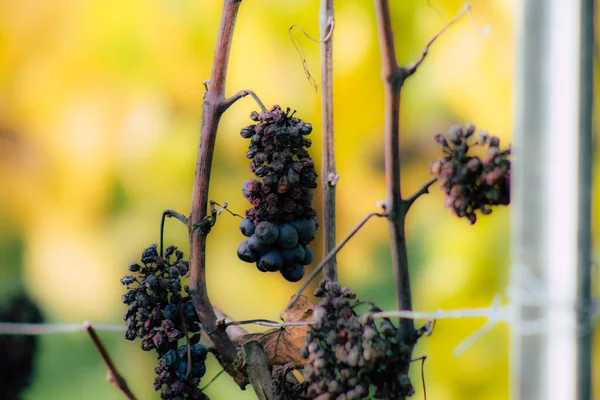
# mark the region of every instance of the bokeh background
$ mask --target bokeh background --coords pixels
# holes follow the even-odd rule
[[[209,78],[222,2],[203,0],[45,0],[0,1],[0,302],[24,289],[40,304],[48,322],[121,322],[125,308],[119,301],[124,289],[119,283],[129,261],[138,259],[144,246],[158,241],[160,213],[167,208],[189,213],[204,81]],[[417,74],[409,79],[402,94],[402,191],[409,194],[428,178],[428,163],[441,155],[431,137],[452,124],[470,121],[509,142],[512,134],[512,97],[514,66],[513,0],[473,0],[473,14],[462,19],[437,42]],[[379,54],[372,0],[337,1],[334,50],[336,151],[338,172],[338,237],[342,237],[385,196],[382,153],[383,100]],[[410,212],[407,228],[415,310],[428,310],[488,306],[496,293],[504,294],[509,268],[509,209],[498,209],[472,227],[445,209],[437,185],[431,194],[420,199]],[[227,86],[228,95],[246,87],[255,91],[268,106],[278,104],[296,109],[298,116],[314,124],[312,158],[320,158],[320,97],[306,80],[299,57],[287,34],[293,23],[318,36],[318,0],[252,0],[241,4],[232,51]],[[420,341],[414,356],[428,355],[425,370],[428,397],[435,400],[508,398],[509,330],[499,325],[457,358],[452,350],[485,320],[438,320],[433,336]],[[278,318],[279,312],[298,285],[285,282],[276,274],[264,274],[237,259],[236,248],[241,238],[237,219],[223,213],[210,236],[208,247],[208,278],[211,300],[235,319]],[[105,380],[105,368],[86,333],[42,335],[32,383],[23,399],[122,399],[121,395]],[[341,282],[388,310],[396,307],[385,220],[371,221],[338,256]],[[221,119],[209,198],[228,202],[230,209],[241,214],[249,206],[240,191],[242,182],[252,177],[245,154],[247,142],[239,137],[239,129],[251,122],[247,115],[257,107],[249,97],[235,104]],[[406,64],[417,58],[424,44],[464,5],[460,0],[392,1],[393,20],[399,61]],[[160,398],[151,388],[156,358],[124,339],[122,333],[101,332],[101,336],[136,395],[143,400]],[[254,399],[252,388],[241,393],[225,373],[206,392],[213,399]],[[295,32],[305,50],[310,72],[319,83],[319,46]],[[186,228],[171,220],[167,224],[166,244],[176,244],[187,253]],[[417,400],[423,397],[418,364],[412,370]],[[205,382],[221,370],[210,360]],[[480,35],[482,26],[491,26],[490,35]],[[312,248],[321,255],[318,239]]]

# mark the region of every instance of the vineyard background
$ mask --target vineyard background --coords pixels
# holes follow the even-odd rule
[[[135,259],[146,245],[157,241],[160,214],[165,207],[185,212],[189,209],[204,81],[209,77],[221,3],[189,0],[42,2],[0,0],[0,183],[0,299],[4,301],[23,286],[41,306],[49,322],[122,322],[121,286],[118,282],[128,261]],[[514,62],[512,0],[472,1],[475,19],[464,18],[437,42],[417,74],[410,79],[403,93],[402,121],[404,189],[410,193],[428,178],[428,163],[439,156],[432,135],[454,123],[470,121],[509,142],[512,130],[512,93]],[[382,150],[383,103],[378,46],[371,0],[336,3],[335,79],[334,86],[337,167],[341,177],[338,188],[338,238],[344,235],[385,196]],[[504,294],[509,272],[509,209],[500,209],[471,227],[445,210],[436,185],[430,194],[413,205],[407,228],[416,310],[487,307],[497,293]],[[267,105],[291,106],[319,132],[319,97],[305,78],[299,57],[287,34],[293,23],[317,35],[318,2],[257,0],[244,2],[239,15],[228,78],[229,94],[246,87],[256,91]],[[500,324],[456,358],[452,350],[486,321],[473,319],[439,320],[432,336],[418,343],[414,356],[428,355],[425,367],[428,395],[436,399],[504,399],[508,397],[508,328]],[[235,250],[241,238],[235,218],[223,215],[210,235],[208,252],[208,285],[212,301],[236,319],[276,318],[297,285],[284,282],[273,274],[262,274],[236,258]],[[121,395],[104,380],[105,367],[85,332],[42,336],[34,380],[24,399],[121,399]],[[338,256],[341,282],[388,310],[396,307],[385,221],[371,221]],[[230,210],[240,213],[248,206],[240,191],[241,182],[251,177],[239,129],[250,123],[248,115],[257,105],[249,100],[236,103],[221,119],[210,197],[217,201],[228,201]],[[463,6],[460,1],[398,2],[392,7],[399,62],[413,61],[427,40]],[[135,393],[141,398],[157,398],[150,385],[156,360],[118,333],[102,332],[102,338]],[[205,392],[214,399],[251,399],[253,391],[240,392],[225,374]],[[319,48],[297,31],[313,76],[319,76]],[[167,223],[167,242],[187,249],[187,232],[175,222]],[[417,400],[422,397],[417,368],[413,369]],[[221,370],[211,359],[207,379]],[[491,26],[491,34],[482,37],[478,24]],[[319,140],[314,137],[313,159],[319,160]],[[591,226],[600,226],[597,212]],[[597,367],[593,381],[600,379]]]

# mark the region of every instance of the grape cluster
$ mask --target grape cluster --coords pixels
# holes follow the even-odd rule
[[[145,351],[156,350],[160,361],[155,369],[157,376],[154,382],[155,391],[162,388],[161,399],[208,399],[197,387],[201,378],[206,372],[204,363],[207,353],[207,348],[199,343],[201,326],[190,297],[182,292],[181,278],[189,272],[189,262],[183,259],[183,253],[174,246],[169,246],[165,251],[164,258],[158,255],[156,243],[144,250],[141,257],[142,265],[135,262],[129,264],[128,269],[139,276],[127,275],[121,278],[121,283],[129,289],[122,297],[122,302],[129,307],[124,317],[128,325],[125,336],[127,340],[142,339],[141,348]],[[187,343],[179,347],[179,340],[187,338]],[[190,347],[190,357],[186,355]]]
[[[300,354],[309,360],[302,373],[306,381],[310,382],[307,393],[309,398],[321,400],[333,399],[342,400],[354,400],[366,398],[372,392],[374,398],[397,399],[414,394],[414,390],[407,374],[411,352],[410,348],[397,340],[398,330],[389,319],[383,319],[378,326],[373,318],[373,314],[382,310],[370,302],[368,309],[361,314],[356,313],[355,308],[362,303],[357,301],[354,293],[334,282],[325,279],[315,291],[315,296],[322,298],[313,314],[313,327],[309,332]]]
[[[287,281],[297,282],[304,276],[304,266],[312,262],[313,256],[307,245],[313,238],[317,227],[316,212],[311,206],[312,192],[317,186],[314,164],[306,149],[312,144],[305,136],[312,132],[312,125],[292,116],[289,107],[285,113],[279,106],[275,105],[272,109],[261,113],[253,112],[250,117],[257,123],[241,129],[241,137],[250,139],[249,151],[245,154],[251,160],[250,169],[260,180],[248,180],[243,184],[242,192],[251,204],[240,224],[240,230],[248,239],[241,242],[238,248],[238,255],[241,260],[251,263],[256,262],[257,268],[263,272],[280,272]]]
[[[464,128],[458,125],[450,127],[447,135],[437,134],[434,139],[442,148],[446,156],[433,162],[430,167],[430,172],[440,181],[441,189],[445,195],[445,206],[458,216],[467,218],[472,225],[478,220],[475,211],[480,210],[485,216],[493,211],[488,206],[499,205],[508,205],[510,201],[510,176],[511,162],[509,158],[510,148],[501,152],[499,147],[500,141],[498,137],[489,135],[487,131],[481,129],[478,140],[470,145],[466,142],[474,134],[476,127],[472,124],[467,124]],[[483,158],[468,155],[469,149],[474,146],[481,146],[488,148]]]
[[[30,381],[33,370],[33,361],[39,339],[33,335],[0,335],[0,353],[1,357],[0,368],[0,383],[1,381],[0,399],[18,399],[21,391],[27,387]],[[23,294],[19,294],[11,299],[7,307],[0,310],[0,321],[7,322],[28,322],[39,323],[44,320],[38,307],[30,298]]]

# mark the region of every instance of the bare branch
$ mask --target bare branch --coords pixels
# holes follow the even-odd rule
[[[302,293],[313,279],[317,276],[330,259],[341,250],[344,246],[364,225],[370,218],[375,216],[380,217],[388,216],[386,213],[371,212],[360,221],[335,248],[332,249],[314,269],[311,273],[305,280],[302,285],[286,306],[286,309],[291,307],[300,297]]]
[[[323,196],[323,253],[329,253],[336,245],[336,184],[338,176],[336,168],[334,145],[334,113],[333,90],[333,37],[334,7],[333,0],[321,0],[320,18],[319,16],[321,40],[321,82],[322,90],[321,94],[322,132],[322,168],[321,172]],[[324,275],[328,280],[337,281],[337,261],[334,255],[324,267]]]
[[[116,388],[120,390],[127,399],[132,400],[138,400],[129,388],[126,381],[119,373],[108,353],[95,331],[90,322],[85,321],[83,325],[85,329],[86,329],[96,348],[100,354],[108,370],[108,379]]]
[[[244,356],[247,372],[251,383],[259,400],[272,400],[274,396],[274,389],[272,383],[272,376],[268,366],[269,361],[260,342],[255,340],[250,340],[242,345],[242,349]]]
[[[427,181],[416,191],[410,196],[408,198],[404,200],[406,209],[407,212],[409,208],[410,208],[415,201],[416,200],[422,195],[429,193],[429,187],[434,184],[437,180],[438,179],[434,177],[432,178],[431,178]]]
[[[399,136],[400,128],[400,94],[404,79],[404,69],[397,66],[388,0],[376,0],[376,13],[382,61],[382,77],[384,84],[385,114],[384,129],[384,158],[386,178],[386,210],[388,214],[388,220],[392,261],[392,268],[394,272],[398,309],[407,310],[412,310],[412,296],[410,286],[408,259],[405,236],[405,229],[406,207],[401,197],[400,144]],[[409,319],[400,319],[399,341],[411,347],[416,343],[416,332],[413,321]]]
[[[229,107],[242,98],[249,95],[252,96],[255,101],[263,112],[267,110],[266,109],[263,103],[257,95],[251,90],[245,89],[238,92],[224,101],[222,104],[222,112],[226,111]]]
[[[226,328],[230,326],[235,326],[252,324],[255,325],[271,327],[280,328],[291,326],[307,326],[312,324],[312,322],[308,321],[279,322],[262,319],[251,319],[253,320],[235,321],[222,321],[222,327]]]
[[[236,19],[241,0],[224,0],[212,71],[209,85],[204,97],[201,132],[194,181],[190,219],[190,286],[189,293],[204,330],[210,338],[219,354],[219,361],[240,387],[245,387],[247,380],[243,373],[234,367],[234,361],[237,355],[237,347],[225,331],[216,327],[216,316],[209,298],[206,283],[206,243],[208,230],[195,228],[204,226],[207,215],[209,183],[217,131],[221,116],[227,103],[224,94],[228,64]]]
[[[440,31],[429,40],[426,44],[419,59],[414,62],[405,68],[405,79],[415,73],[417,69],[421,64],[424,60],[428,53],[429,49],[434,42],[447,30],[465,14],[471,9],[470,3],[466,3],[463,7],[455,17]]]

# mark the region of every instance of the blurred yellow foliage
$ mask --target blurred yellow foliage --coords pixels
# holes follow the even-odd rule
[[[125,274],[128,261],[137,259],[145,246],[158,240],[159,217],[165,207],[189,213],[203,92],[203,81],[209,78],[221,8],[219,1],[165,0],[0,1],[0,227],[0,254],[16,251],[10,243],[22,243],[22,257],[0,257],[0,277],[11,277],[1,284],[6,288],[23,285],[39,303],[51,322],[93,321],[119,322],[124,311],[118,278]],[[436,42],[418,73],[408,81],[403,93],[402,114],[403,191],[408,194],[428,178],[428,162],[440,156],[431,136],[452,124],[470,121],[500,137],[505,145],[511,138],[513,63],[512,2],[501,0],[472,1],[474,18],[465,17]],[[343,236],[385,196],[382,153],[383,97],[378,43],[371,1],[336,2],[336,30],[334,46],[336,154],[340,180],[338,186],[338,238]],[[503,293],[508,274],[508,210],[497,210],[471,228],[445,210],[436,185],[431,195],[421,198],[409,215],[408,238],[416,310],[488,306],[496,293]],[[305,78],[299,57],[288,37],[288,27],[297,23],[314,36],[318,33],[318,1],[286,0],[242,1],[229,69],[227,94],[249,87],[268,105],[296,108],[298,116],[314,124],[312,158],[320,158],[320,97]],[[485,321],[441,320],[432,337],[420,341],[414,356],[428,355],[425,371],[428,394],[434,400],[508,398],[508,329],[499,326],[457,358],[451,350]],[[284,282],[277,274],[263,274],[237,259],[235,250],[241,238],[235,218],[223,213],[208,240],[208,280],[211,299],[233,318],[276,318],[297,285]],[[34,380],[25,399],[121,399],[121,395],[105,381],[102,363],[84,334],[44,337]],[[395,306],[385,220],[371,221],[339,256],[340,278],[363,298],[373,298],[389,309]],[[252,176],[244,156],[247,143],[239,137],[239,129],[250,123],[248,113],[258,107],[248,98],[236,103],[221,120],[209,198],[229,202],[230,209],[241,214],[248,205],[240,191],[241,183]],[[408,63],[418,56],[425,42],[462,7],[462,1],[392,1],[399,62]],[[126,342],[120,334],[103,333],[108,347],[139,398],[159,398],[152,389],[154,357],[139,350],[139,344]],[[253,399],[252,389],[241,393],[225,374],[206,391],[214,399]],[[303,45],[311,73],[319,83],[319,46],[295,32]],[[185,228],[170,220],[167,224],[167,244],[175,244],[188,253]],[[419,366],[412,368],[417,400],[422,397]],[[220,368],[211,360],[205,380],[217,374]],[[480,36],[478,23],[492,26],[491,35]]]

